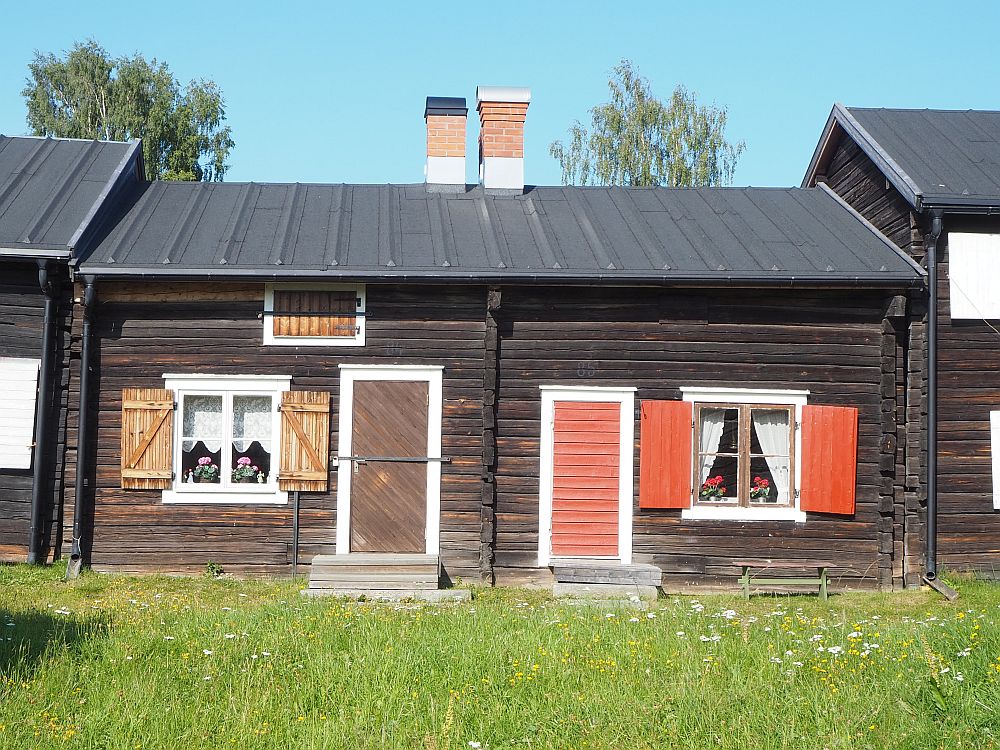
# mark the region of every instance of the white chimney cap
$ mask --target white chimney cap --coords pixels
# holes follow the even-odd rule
[[[493,86],[478,86],[476,92],[477,102],[498,102],[529,103],[531,100],[531,88],[523,87]]]

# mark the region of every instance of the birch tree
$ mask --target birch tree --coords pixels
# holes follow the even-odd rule
[[[563,184],[689,187],[731,185],[737,161],[745,148],[744,142],[729,142],[725,136],[727,110],[714,105],[700,105],[695,94],[679,84],[665,103],[654,95],[647,80],[641,76],[629,60],[623,60],[613,70],[609,85],[610,100],[591,109],[590,128],[577,121],[570,126],[568,141],[555,140],[548,151],[560,163]]]
[[[33,135],[126,141],[136,138],[143,139],[143,157],[147,176],[153,179],[221,181],[228,167],[226,160],[234,145],[230,127],[225,124],[224,100],[220,88],[210,80],[193,80],[183,87],[164,63],[138,55],[113,58],[94,40],[76,44],[64,57],[36,52],[22,93],[27,105],[27,121]]]

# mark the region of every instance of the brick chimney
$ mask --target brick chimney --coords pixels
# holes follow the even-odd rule
[[[521,192],[524,187],[524,124],[531,97],[530,88],[479,86],[477,90],[477,109],[480,115],[481,128],[479,138],[480,166],[480,179],[484,187]]]
[[[455,97],[427,97],[424,114],[427,132],[427,150],[425,172],[425,180],[428,185],[447,186],[464,189],[466,182],[466,122],[468,109],[465,98]]]

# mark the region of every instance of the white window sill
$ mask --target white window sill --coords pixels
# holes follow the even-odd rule
[[[323,337],[301,336],[273,336],[266,338],[264,342],[264,346],[313,346],[336,347],[340,346],[349,347],[365,347],[364,335],[360,335],[356,337]]]
[[[782,507],[778,508],[763,508],[695,506],[691,508],[683,509],[681,515],[682,520],[715,520],[752,521],[792,521],[796,523],[806,523],[806,513],[795,508]]]
[[[265,487],[236,491],[215,491],[179,490],[162,490],[162,503],[167,504],[221,504],[286,505],[288,500],[288,493],[279,491],[274,488]]]

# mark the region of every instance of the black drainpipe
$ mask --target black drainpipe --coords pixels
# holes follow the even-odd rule
[[[88,397],[90,392],[91,356],[91,328],[96,300],[96,287],[94,277],[88,276],[84,278],[83,311],[83,321],[81,341],[81,352],[76,469],[74,492],[74,509],[71,550],[66,573],[66,578],[74,578],[79,575],[83,562],[82,533],[84,518],[87,457],[89,452],[89,414]]]
[[[52,367],[52,352],[54,348],[56,295],[58,290],[57,281],[50,277],[50,263],[39,260],[38,265],[38,279],[41,290],[45,297],[39,381],[36,403],[33,460],[33,476],[30,515],[27,563],[34,564],[44,562],[45,555],[41,551],[44,509],[43,504],[43,486],[50,468],[47,463],[48,452],[48,426],[51,397]]]
[[[937,577],[937,337],[938,281],[937,246],[943,227],[943,209],[933,209],[931,213],[932,219],[926,258],[929,278],[928,325],[927,341],[928,351],[928,454],[926,546],[926,581],[934,581]]]

